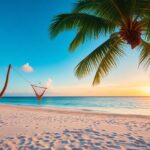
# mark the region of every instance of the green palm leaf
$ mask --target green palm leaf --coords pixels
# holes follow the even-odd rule
[[[124,22],[124,21],[131,13],[132,8],[133,10],[134,0],[123,1],[117,0],[94,0],[96,1],[90,0],[81,0],[75,5],[74,12],[90,12],[102,17],[110,20],[116,22],[114,23],[120,24],[120,22]]]
[[[144,17],[142,21],[143,27],[144,33],[145,31],[145,37],[148,41],[150,38],[150,17]]]
[[[139,64],[144,64],[147,68],[150,64],[150,43],[146,42],[150,39],[150,0],[78,0],[73,11],[69,14],[65,14],[59,15],[55,17],[52,23],[49,27],[49,32],[52,38],[56,36],[61,32],[66,30],[75,29],[77,32],[77,34],[71,43],[69,49],[70,51],[74,51],[79,45],[84,43],[87,39],[98,38],[101,34],[106,35],[110,35],[110,38],[97,48],[90,54],[79,63],[76,68],[76,74],[78,78],[82,78],[90,73],[95,70],[96,71],[95,76],[93,81],[93,85],[94,85],[100,82],[102,78],[106,76],[113,67],[117,65],[118,58],[124,54],[121,47],[123,43],[129,44],[133,48],[140,46],[140,60]],[[114,32],[118,32],[115,35]]]
[[[99,83],[99,82],[101,78],[102,77],[107,74],[110,69],[115,65],[116,65],[115,61],[117,60],[117,56],[119,56],[123,55],[123,51],[120,48],[120,47],[122,43],[121,39],[117,36],[111,36],[108,40],[98,47],[90,54],[79,63],[76,68],[76,74],[78,78],[81,78],[87,75],[94,70],[97,69],[97,70],[93,84]]]
[[[143,64],[146,69],[149,67],[150,63],[150,43],[146,42],[143,40],[142,39],[142,43],[140,47],[141,52],[140,53],[140,58],[139,65]]]
[[[77,35],[70,45],[70,49],[71,51],[75,49],[79,44],[84,42],[84,41],[87,37],[90,38],[94,37],[97,38],[100,32],[106,34],[107,32],[112,33],[115,29],[115,23],[114,25],[111,21],[105,20],[105,19],[90,15],[84,13],[80,13],[78,14],[75,13],[71,14],[65,14],[57,16],[53,21],[53,23],[49,28],[49,30],[51,37],[55,37],[56,36],[61,32],[65,30],[69,30],[70,29],[75,28],[79,31]]]
[[[145,15],[149,17],[150,15],[150,1],[148,0],[136,0],[135,14],[136,12],[138,15],[145,16]]]
[[[113,5],[110,5],[110,1],[106,0],[94,0],[96,1],[88,0],[82,0],[84,1],[79,1],[76,5],[75,10],[74,8],[74,12],[87,12],[94,13],[94,14],[103,18],[108,19],[118,24],[120,20],[120,15],[116,9]]]
[[[73,41],[71,43],[69,47],[70,52],[71,51],[73,51],[82,43],[83,44],[85,40],[86,37],[88,37],[86,30],[85,32],[84,29],[80,29],[80,30],[77,34]],[[97,34],[97,36],[98,36],[98,35]]]
[[[61,32],[65,30],[69,30],[73,28],[79,29],[84,28],[85,31],[87,29],[92,34],[97,35],[97,32],[110,32],[114,31],[115,27],[115,24],[108,20],[98,17],[84,13],[74,13],[70,14],[65,14],[59,15],[54,18],[53,22],[50,26],[49,28],[49,32],[52,38],[56,36]]]

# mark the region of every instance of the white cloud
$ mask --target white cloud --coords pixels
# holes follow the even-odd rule
[[[45,86],[48,88],[51,86],[52,80],[49,78],[46,83]]]
[[[25,72],[33,72],[33,68],[28,64],[30,63],[27,63],[22,66],[22,70]]]

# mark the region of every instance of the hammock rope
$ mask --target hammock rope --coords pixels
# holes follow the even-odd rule
[[[48,89],[47,87],[40,86],[33,84],[18,71],[17,71],[17,69],[15,69],[14,66],[13,69],[23,80],[26,81],[27,83],[29,83],[33,90],[35,94],[35,95],[38,100],[41,100],[43,97],[47,89]],[[37,90],[40,89],[40,91]],[[43,91],[41,92],[41,90]],[[42,90],[43,89],[43,90]]]
[[[12,68],[22,79],[30,84],[32,83],[26,78],[18,71],[17,70],[15,67]]]

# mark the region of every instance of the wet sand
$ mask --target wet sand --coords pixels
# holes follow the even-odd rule
[[[52,150],[56,149],[61,150],[80,150],[84,149],[89,150],[127,150],[150,150],[150,117],[148,116],[125,115],[105,114],[88,111],[72,110],[68,110],[52,108],[47,109],[41,108],[37,108],[18,106],[0,106],[0,150],[4,149],[5,150],[15,149],[26,150],[30,149],[35,150]]]

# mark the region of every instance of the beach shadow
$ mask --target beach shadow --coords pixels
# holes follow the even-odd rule
[[[61,133],[56,132],[56,133],[45,132],[41,134],[36,133],[31,137],[23,135],[18,136],[14,137],[7,137],[4,139],[0,141],[0,150],[6,150],[4,149],[10,150],[14,148],[20,150],[24,149],[39,150],[37,149],[44,150],[48,150],[52,149],[65,150],[69,149],[76,150],[105,150],[149,150],[150,148],[150,142],[145,140],[142,136],[135,138],[131,133],[127,133],[123,135],[120,135],[115,132],[108,132],[105,130],[101,131],[101,132],[93,130],[92,128],[88,128],[84,129],[78,129],[70,130],[66,129]]]

